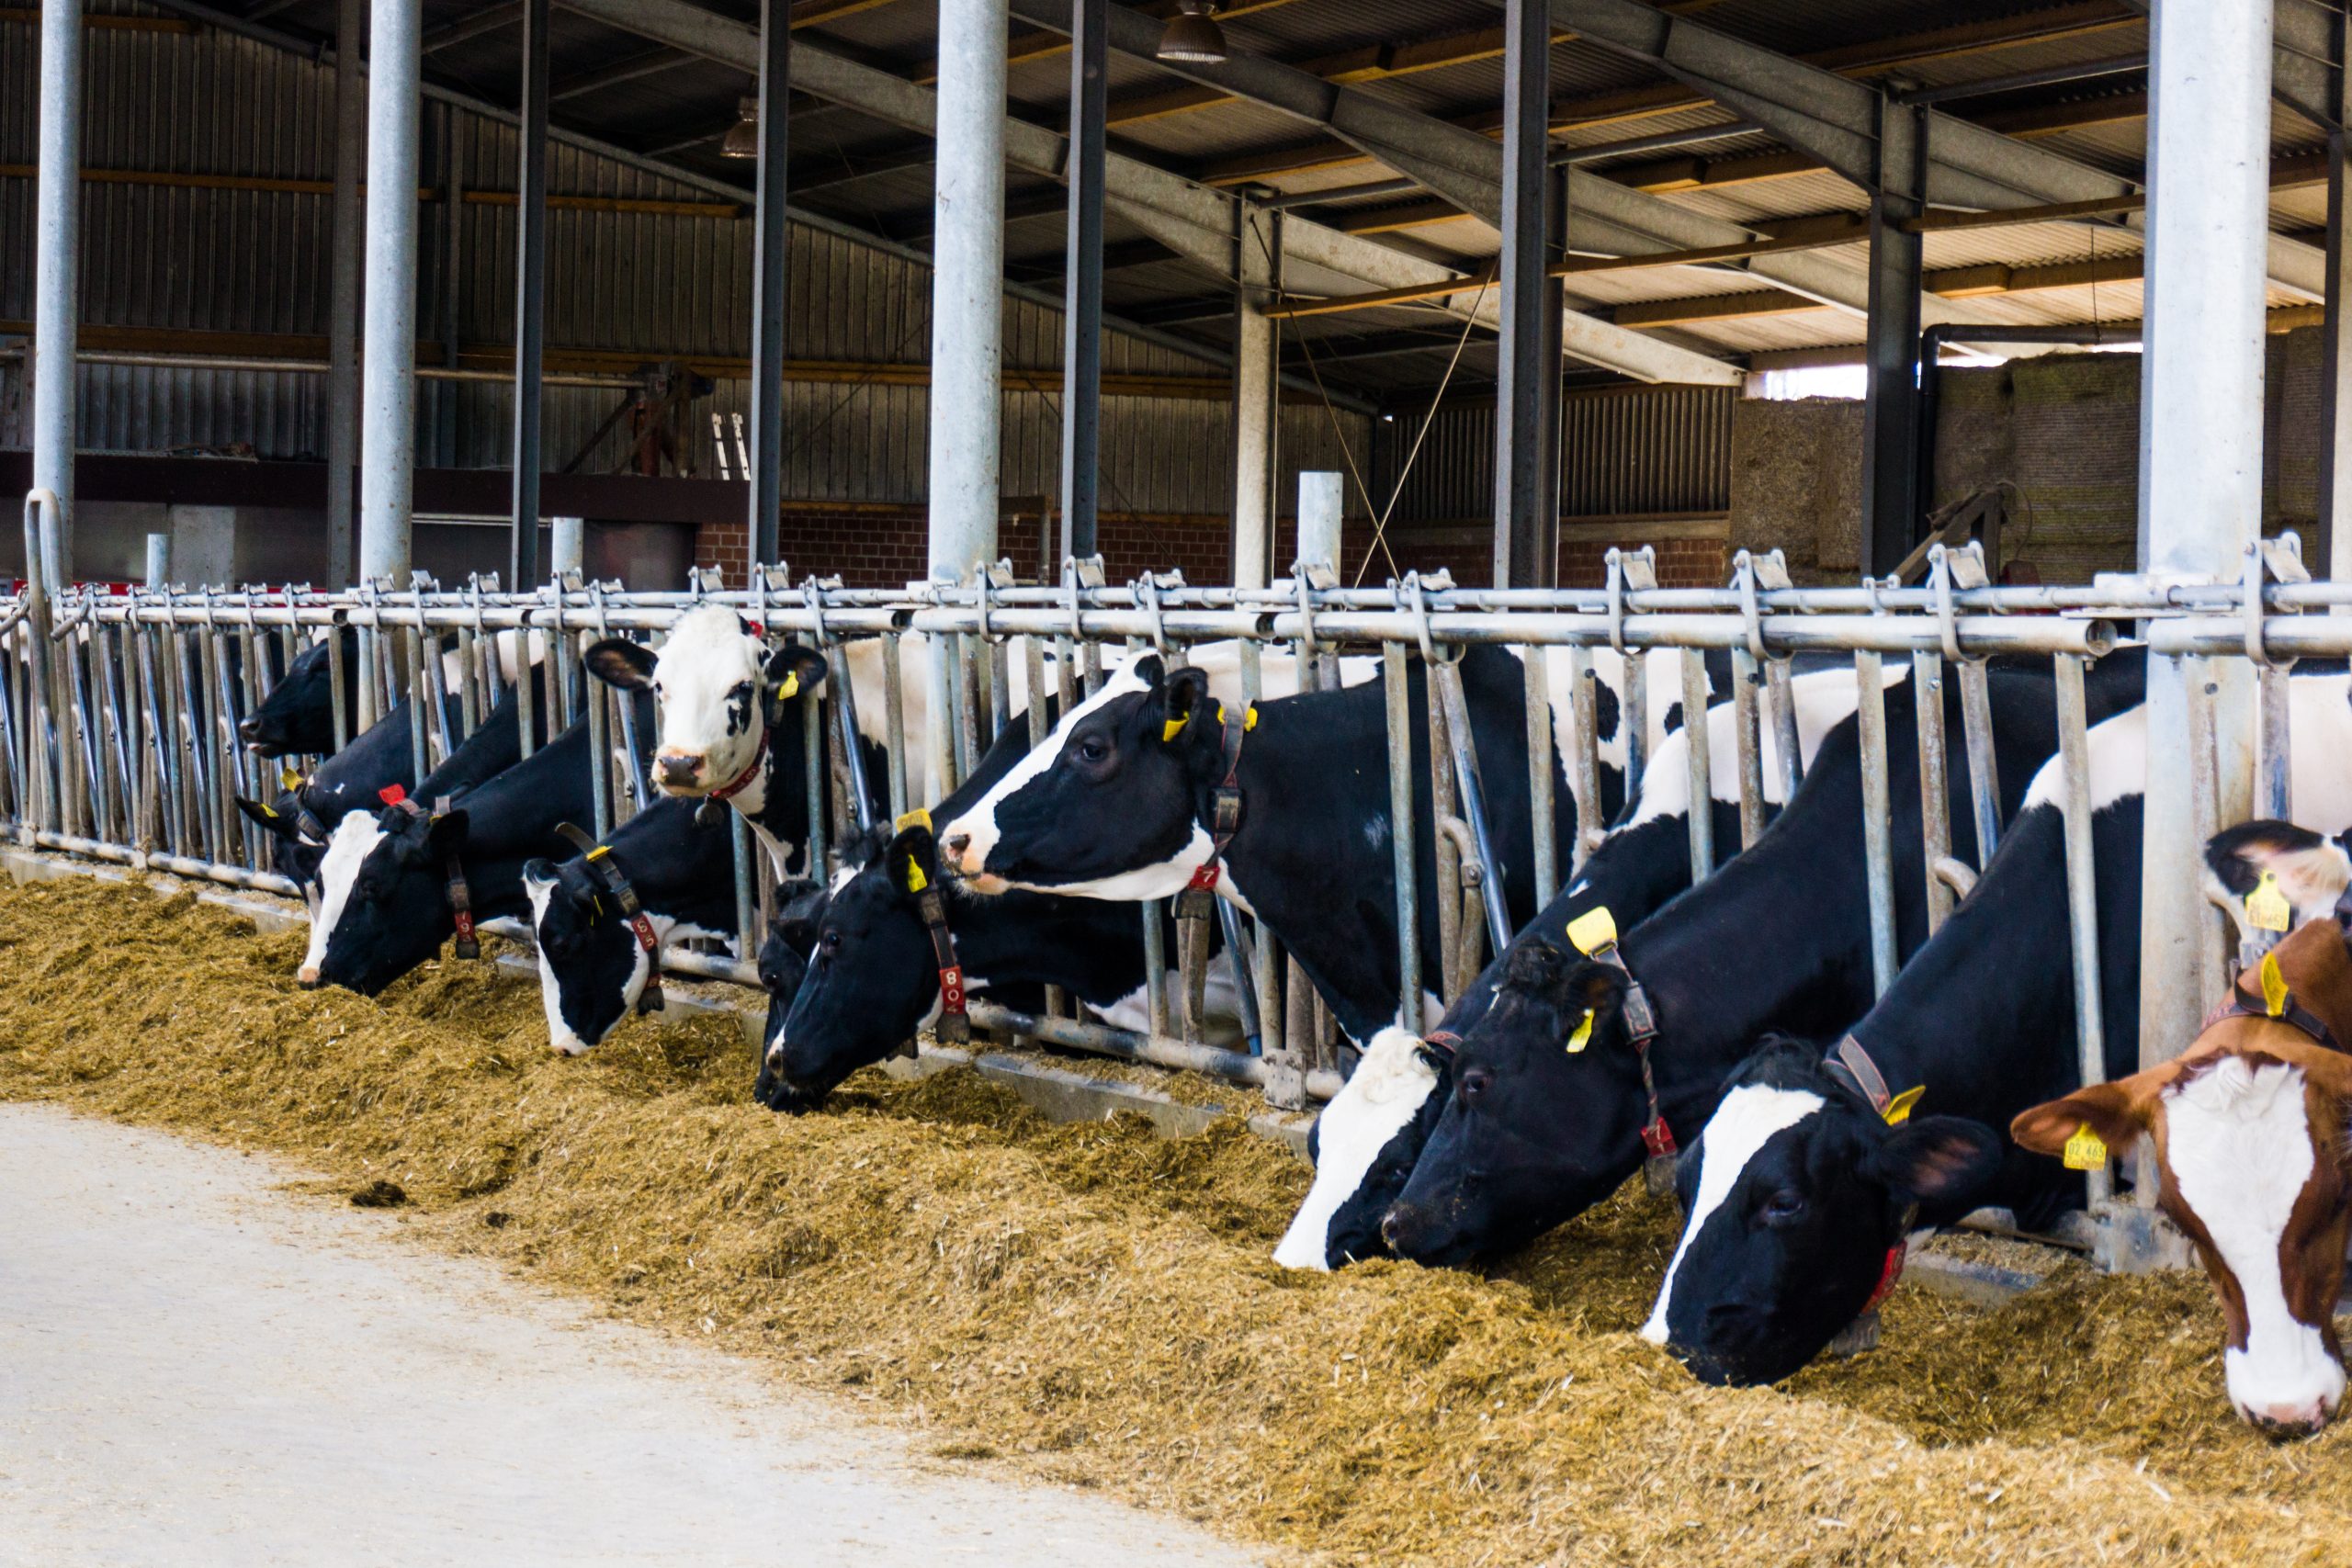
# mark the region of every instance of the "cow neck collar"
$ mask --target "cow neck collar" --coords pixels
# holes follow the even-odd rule
[[[1889,1079],[1872,1055],[1851,1032],[1847,1032],[1825,1057],[1823,1068],[1832,1078],[1861,1098],[1877,1115],[1891,1125],[1903,1123],[1924,1092],[1924,1083],[1898,1092],[1891,1090]]]
[[[2342,1055],[2346,1049],[2329,1027],[2297,998],[2283,977],[2275,949],[2265,953],[2258,967],[2236,976],[2226,998],[2203,1020],[2199,1033],[2230,1017],[2246,1017],[2285,1023],[2305,1034],[2322,1048]],[[2250,996],[2245,987],[2248,973],[2255,976],[2256,990]]]
[[[607,846],[600,843],[575,824],[567,821],[557,824],[556,831],[581,851],[590,870],[604,883],[645,957],[648,965],[647,976],[635,1010],[640,1016],[662,1010],[660,941],[634,887]]]
[[[1646,1154],[1645,1176],[1653,1192],[1660,1190],[1661,1179],[1670,1190],[1672,1164],[1679,1149],[1662,1111],[1650,1051],[1659,1033],[1656,1011],[1645,988],[1632,972],[1623,956],[1613,919],[1603,906],[1571,922],[1568,933],[1571,941],[1587,958],[1615,969],[1623,980],[1620,1011],[1639,1066],[1649,1116],[1640,1133]]]
[[[770,761],[770,727],[763,714],[751,761],[741,772],[728,783],[712,791],[707,798],[721,802],[730,801],[764,775]]]
[[[444,858],[445,897],[454,919],[456,930],[455,953],[458,958],[468,960],[479,959],[481,952],[476,931],[469,887],[458,855],[453,851]],[[430,813],[410,797],[403,787],[395,784],[381,790],[378,797],[386,804],[428,822],[447,813],[447,799],[444,796],[437,809]]]
[[[1204,917],[1212,912],[1204,904],[1216,893],[1227,851],[1240,826],[1244,798],[1237,777],[1244,741],[1258,719],[1254,704],[1235,714],[1219,704],[1218,716],[1222,728],[1220,745],[1224,767],[1220,782],[1211,790],[1208,828],[1213,840],[1210,854],[1192,876],[1179,898],[1178,915]]]

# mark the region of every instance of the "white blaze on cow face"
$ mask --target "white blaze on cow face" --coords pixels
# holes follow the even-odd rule
[[[342,818],[332,832],[319,869],[320,888],[314,907],[310,936],[298,978],[305,985],[317,985],[333,931],[346,907],[357,874],[370,853],[387,837],[371,813],[355,810]]]
[[[731,608],[707,605],[682,616],[656,656],[651,684],[661,703],[661,731],[655,772],[657,784],[665,794],[690,798],[701,797],[741,778],[759,758],[765,737],[761,713],[765,686],[767,649]],[[755,815],[761,807],[763,781],[755,780],[731,801],[740,809]]]
[[[2231,1055],[2165,1096],[2165,1158],[2179,1201],[2194,1215],[2238,1286],[2245,1316],[2245,1344],[2224,1350],[2225,1382],[2232,1403],[2244,1418],[2267,1425],[2308,1431],[2333,1416],[2346,1389],[2345,1369],[2328,1348],[2319,1326],[2299,1320],[2291,1308],[2282,1270],[2281,1240],[2314,1167],[2302,1069],[2283,1062],[2251,1063]]]
[[[1668,1339],[1668,1314],[1677,1276],[1692,1242],[1733,1192],[1747,1167],[1771,1138],[1824,1109],[1826,1101],[1815,1092],[1747,1084],[1727,1093],[1707,1125],[1691,1156],[1701,1160],[1700,1179],[1679,1244],[1665,1275],[1652,1313],[1640,1330],[1641,1337],[1653,1344],[1665,1345]]]
[[[1437,1071],[1423,1055],[1419,1037],[1394,1026],[1375,1033],[1351,1078],[1321,1112],[1317,1122],[1316,1175],[1310,1191],[1272,1256],[1284,1268],[1320,1270],[1329,1269],[1328,1243],[1332,1219],[1359,1189],[1385,1147],[1415,1121],[1438,1082]]]

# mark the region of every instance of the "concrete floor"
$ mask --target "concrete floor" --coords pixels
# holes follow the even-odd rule
[[[0,1105],[0,1564],[696,1564],[1122,1563],[1243,1564],[1253,1559],[1194,1529],[1082,1495],[955,1469],[840,1400],[786,1389],[750,1363],[594,1317],[582,1305],[514,1283],[486,1265],[431,1256],[389,1237],[394,1220],[280,1190],[303,1173],[283,1165],[39,1106]]]

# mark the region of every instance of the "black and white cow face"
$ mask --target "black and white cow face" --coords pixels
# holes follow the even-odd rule
[[[1379,1230],[1384,1214],[1403,1190],[1445,1099],[1447,1071],[1419,1036],[1394,1026],[1374,1034],[1354,1073],[1309,1129],[1308,1145],[1316,1172],[1314,1183],[1272,1257],[1283,1268],[1322,1270],[1388,1254]]]
[[[327,852],[328,839],[317,818],[308,811],[301,788],[281,791],[272,802],[265,803],[237,797],[238,807],[247,819],[270,835],[273,869],[302,887],[314,919],[318,913],[320,868]]]
[[[332,699],[333,682],[328,642],[322,640],[298,655],[261,705],[237,726],[240,739],[251,750],[266,759],[298,754],[323,755],[334,750]],[[332,634],[344,639],[346,715],[356,715],[357,636],[356,628],[343,627]]]
[[[828,897],[824,888],[804,878],[780,886],[775,895],[775,914],[756,956],[756,967],[769,1003],[763,1032],[763,1079],[765,1074],[764,1049],[778,1038],[805,977],[817,924]],[[755,1098],[765,1100],[755,1085]]]
[[[314,942],[323,930],[324,941],[314,973],[306,961],[304,985],[334,985],[369,997],[435,955],[456,929],[448,895],[447,866],[464,848],[469,815],[462,809],[428,817],[390,806],[373,818],[356,812],[340,822],[328,849],[330,863],[340,853],[356,853],[359,862],[347,881],[328,876],[329,897],[339,888],[345,896],[331,922],[313,922]]]
[[[610,891],[583,860],[559,863],[536,857],[523,866],[524,890],[531,905],[533,929],[551,1046],[565,1055],[578,1055],[601,1043],[635,1008],[651,974],[652,963]],[[647,912],[657,943],[694,937],[727,939],[734,933],[682,923],[671,916]]]
[[[796,925],[781,917],[769,946],[798,947],[808,958],[789,1008],[780,1017],[774,1004],[755,1098],[777,1111],[798,1113],[814,1109],[852,1072],[888,1057],[936,1015],[940,1005],[938,964],[916,900],[940,878],[937,852],[930,829],[915,827],[903,830],[871,856],[864,869],[842,883],[819,907],[797,911]]]
[[[1817,1046],[1775,1036],[1733,1073],[1719,1106],[1676,1170],[1685,1225],[1642,1337],[1667,1347],[1705,1382],[1751,1384],[1778,1381],[1804,1366],[1863,1310],[1898,1263],[1909,1216],[1918,1204],[1959,1202],[1996,1179],[2003,1152],[1999,1134],[1975,1121],[1930,1115],[1890,1127],[1864,1100],[1825,1073]]]
[[[740,809],[756,815],[763,803],[761,784],[753,776],[767,742],[763,711],[768,695],[788,696],[821,680],[826,667],[821,654],[795,644],[769,649],[751,623],[724,606],[705,606],[680,617],[659,653],[622,637],[605,638],[589,648],[586,665],[599,679],[621,690],[650,690],[662,703],[661,731],[655,757],[655,784],[666,795],[695,799],[738,785]]]
[[[1521,1244],[1606,1198],[1642,1155],[1638,1129],[1647,1118],[1639,1065],[1620,1014],[1623,972],[1563,952],[1548,942],[1521,940],[1508,953],[1493,1005],[1467,1032],[1452,1066],[1452,1091],[1407,1188],[1384,1222],[1383,1235],[1398,1254],[1430,1265],[1456,1265]]]
[[[1009,885],[1120,901],[1166,897],[1181,890],[1211,852],[1212,840],[1194,819],[1196,794],[1221,767],[1222,736],[1205,673],[1189,666],[1166,673],[1159,658],[1145,655],[1113,675],[1094,696],[1078,705],[988,793],[939,830],[949,868],[985,893]]]

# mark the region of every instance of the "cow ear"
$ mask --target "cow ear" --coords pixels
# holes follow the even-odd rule
[[[299,827],[294,816],[280,812],[273,807],[238,795],[236,802],[241,812],[251,821],[267,832],[292,840],[299,840]]]
[[[1208,674],[1196,667],[1183,666],[1166,675],[1160,690],[1159,737],[1164,743],[1175,743],[1187,738],[1188,732],[1207,733],[1218,721],[1219,705],[1210,694]],[[1209,722],[1202,726],[1192,723],[1196,716],[1205,716]]]
[[[776,893],[776,912],[770,924],[770,935],[801,958],[813,951],[829,899],[827,889],[810,880],[797,879],[780,886]]]
[[[522,876],[526,887],[542,887],[554,886],[559,881],[555,864],[545,858],[536,857],[526,862],[522,868]]]
[[[910,897],[937,884],[939,875],[936,844],[931,829],[921,825],[907,829],[893,839],[885,852],[883,861],[887,874],[899,892]]]
[[[1623,994],[1623,973],[1612,966],[1589,961],[1570,953],[1544,940],[1515,942],[1504,960],[1503,987],[1529,998],[1545,1002],[1563,1012],[1590,1010],[1598,1014],[1617,1007]]]
[[[2133,1079],[2095,1085],[2019,1113],[2010,1123],[2010,1136],[2019,1146],[2045,1156],[2062,1156],[2070,1139],[2086,1127],[2115,1153],[2131,1146],[2146,1129],[2144,1102],[2136,1092]]]
[[[1905,1202],[1960,1202],[1990,1187],[2000,1172],[2003,1156],[2002,1140],[1992,1128],[1973,1120],[1949,1116],[1930,1116],[1909,1121],[1893,1129],[1868,1158],[1867,1169]]]
[[[804,645],[788,643],[770,651],[763,666],[764,680],[769,688],[783,695],[796,695],[815,686],[826,677],[828,666],[822,654]]]
[[[456,809],[431,817],[427,824],[426,841],[429,850],[439,856],[461,852],[467,841],[469,831],[469,819],[467,810]]]
[[[2265,819],[2236,825],[2214,836],[2206,845],[2206,896],[2232,918],[2243,939],[2257,925],[2276,931],[2290,920],[2297,924],[2336,905],[2352,890],[2352,858],[2341,843],[2289,822]],[[2286,908],[2263,910],[2259,901],[2267,897],[2274,907],[2282,896]]]
[[[650,686],[655,666],[655,654],[641,645],[623,637],[606,637],[592,645],[584,656],[584,663],[591,673],[607,684],[621,690],[644,690]]]

